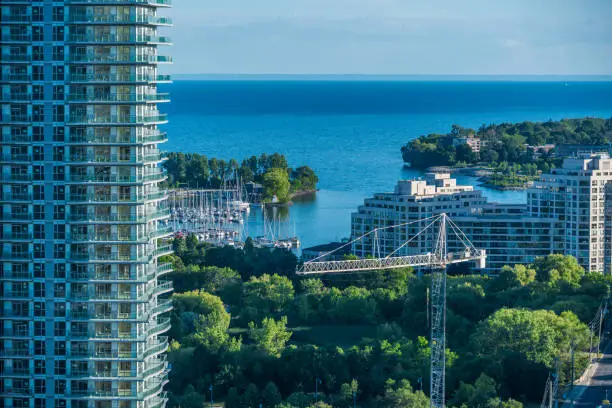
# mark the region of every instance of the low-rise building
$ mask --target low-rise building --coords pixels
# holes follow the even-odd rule
[[[453,145],[454,147],[467,144],[471,149],[472,151],[476,153],[480,152],[481,149],[483,145],[483,141],[480,138],[476,137],[468,136],[470,137],[461,137],[453,139]]]
[[[528,191],[526,204],[509,204],[488,203],[485,197],[471,186],[460,186],[447,174],[428,174],[424,180],[400,181],[393,192],[377,194],[365,201],[352,216],[352,238],[364,236],[353,244],[353,253],[361,257],[368,256],[406,255],[431,251],[438,233],[434,227],[418,235],[438,213],[446,213],[462,230],[477,248],[486,249],[488,258],[486,271],[495,273],[505,265],[532,263],[538,257],[559,253],[574,256],[587,271],[612,272],[612,160],[606,155],[600,155],[565,160],[562,167],[541,176]],[[449,233],[449,247],[459,245]]]

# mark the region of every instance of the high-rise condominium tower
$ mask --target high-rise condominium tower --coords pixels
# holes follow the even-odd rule
[[[165,406],[163,387],[167,380],[166,339],[161,335],[170,328],[168,318],[170,284],[159,278],[171,269],[158,259],[171,251],[163,240],[168,237],[166,195],[158,186],[166,178],[159,167],[162,158],[157,146],[167,138],[156,127],[167,119],[157,111],[157,103],[168,101],[168,96],[157,92],[157,83],[170,81],[158,73],[157,64],[169,62],[169,58],[158,54],[158,46],[170,43],[157,31],[170,23],[158,13],[170,0],[0,0],[0,121],[1,137],[0,246],[0,406],[5,407],[153,408]]]

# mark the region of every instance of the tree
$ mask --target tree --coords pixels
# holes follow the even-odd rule
[[[256,348],[268,355],[279,357],[287,342],[291,337],[292,333],[286,329],[287,317],[283,317],[277,321],[272,318],[264,318],[260,327],[256,325],[251,321],[248,326],[249,330],[248,331],[249,338],[255,343]]]
[[[258,407],[260,400],[260,395],[258,387],[254,383],[249,383],[242,396],[242,399],[244,406],[251,407]]]
[[[293,300],[295,291],[292,283],[287,277],[276,274],[272,275],[263,274],[260,278],[252,277],[248,282],[244,284],[244,306],[253,308],[265,314],[269,314],[270,312],[279,313],[283,313]]]
[[[502,291],[514,287],[524,286],[534,281],[536,277],[536,273],[535,269],[527,267],[524,265],[515,265],[514,267],[504,266],[497,277],[491,282],[488,288],[493,291]]]
[[[577,285],[581,278],[585,273],[584,269],[580,266],[575,257],[558,254],[553,254],[542,258],[537,258],[533,265],[533,266],[536,271],[536,278],[540,281],[544,282],[555,283],[558,281],[563,281],[568,283]]]
[[[572,312],[564,312],[559,316],[551,311],[542,310],[510,309],[503,308],[499,310],[478,325],[471,342],[474,351],[481,355],[490,355],[496,358],[500,359],[505,355],[512,353],[522,356],[527,361],[543,364],[548,367],[552,367],[555,359],[561,351],[568,350],[572,339],[577,347],[587,347],[589,330]]]
[[[262,398],[264,407],[268,407],[273,408],[282,402],[282,398],[277,386],[274,382],[270,381],[266,386],[262,392]]]
[[[236,387],[231,387],[228,391],[227,395],[225,399],[225,408],[239,408],[241,405],[241,401],[240,396]]]
[[[390,408],[402,408],[406,407],[419,408],[428,408],[430,404],[429,398],[421,391],[413,391],[412,387],[407,380],[403,379],[398,383],[395,380],[389,379],[386,384],[385,393],[379,405]]]
[[[275,197],[280,203],[285,203],[289,201],[290,185],[288,174],[285,170],[277,168],[271,168],[264,175],[262,184],[264,189],[263,198],[266,201],[273,201]]]
[[[220,348],[226,344],[229,339],[229,335],[227,331],[229,327],[230,317],[225,308],[220,298],[202,291],[192,291],[184,293],[174,294],[172,298],[174,307],[172,318],[173,325],[173,335],[180,340],[185,336],[189,335],[185,340],[185,342],[202,346],[211,352],[218,352]]]

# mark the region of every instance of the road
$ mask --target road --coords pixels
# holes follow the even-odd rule
[[[606,397],[606,389],[608,392],[608,398],[612,400],[612,342],[608,342],[601,356],[600,360],[589,369],[590,373],[585,375],[581,382],[583,383],[576,386],[572,394],[574,397],[574,405],[566,401],[562,408],[568,408],[572,407],[579,408],[593,408],[599,406]]]

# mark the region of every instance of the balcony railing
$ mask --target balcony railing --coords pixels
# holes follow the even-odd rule
[[[32,156],[28,154],[0,154],[0,162],[28,162],[32,161]]]
[[[106,175],[102,174],[93,176],[73,174],[66,176],[65,181],[71,183],[143,183],[155,181],[163,181],[167,176],[164,171],[160,171],[151,174],[123,176],[119,175]]]
[[[32,142],[32,137],[28,135],[2,135],[1,139],[2,143],[9,144],[22,144],[20,143],[28,144]]]
[[[6,232],[4,233],[0,232],[0,241],[14,241],[27,240],[31,240],[34,238],[33,237],[32,233],[28,232]]]
[[[32,17],[31,15],[23,14],[2,14],[0,17],[0,24],[9,23],[13,24],[18,23],[28,24],[31,23]]]
[[[95,82],[110,83],[127,83],[144,82],[148,83],[155,82],[170,82],[172,78],[168,75],[144,75],[122,74],[70,74],[69,79],[73,82],[80,82],[91,83]]]
[[[117,5],[126,4],[151,5],[156,6],[169,6],[172,4],[171,0],[68,0],[67,2],[71,4],[103,4],[107,5],[114,4],[119,4]]]
[[[101,43],[148,43],[169,44],[173,43],[169,37],[161,36],[128,35],[107,34],[103,35],[97,34],[73,34],[68,37],[69,42]]]
[[[103,15],[83,14],[75,14],[71,16],[70,23],[81,23],[88,24],[86,23],[101,24],[139,24],[162,25],[171,25],[172,21],[170,18],[158,16],[145,16],[139,15],[135,16],[127,15],[111,15],[107,14]]]
[[[73,194],[69,196],[68,201],[75,203],[77,202],[88,203],[141,203],[158,199],[162,199],[166,197],[166,192],[158,192],[160,193],[126,195],[118,194]]]
[[[28,74],[16,74],[4,73],[0,73],[0,81],[21,82],[29,82],[32,80],[32,76]]]
[[[146,94],[136,94],[132,93],[118,94],[108,93],[110,94],[72,94],[68,95],[68,101],[81,103],[90,102],[161,102],[170,100],[168,93]]]
[[[1,61],[4,63],[26,63],[31,61],[32,59],[32,55],[26,54],[1,54]]]
[[[128,54],[124,55],[120,54],[116,55],[82,54],[75,54],[68,55],[68,62],[77,63],[101,63],[105,64],[124,63],[156,64],[159,63],[171,63],[173,59],[169,56],[151,55],[132,55]],[[18,59],[14,61],[20,62],[22,61]],[[25,56],[30,59],[32,58],[29,56]]]
[[[32,273],[28,271],[23,271],[3,270],[5,271],[0,271],[0,278],[8,280],[31,280],[32,278]]]
[[[29,193],[21,193],[3,192],[0,196],[0,200],[5,201],[32,201],[32,195]]]
[[[32,38],[30,34],[14,34],[9,33],[5,34],[0,35],[0,41],[5,42],[29,42],[33,39]]]
[[[167,122],[167,115],[163,114],[154,114],[145,116],[143,115],[71,115],[69,119],[69,123],[76,124],[146,124],[163,123]]]
[[[110,136],[97,136],[93,134],[81,135],[71,135],[67,143],[82,144],[134,144],[157,143],[162,143],[168,140],[165,132],[153,132],[155,133],[123,137],[108,135]]]

